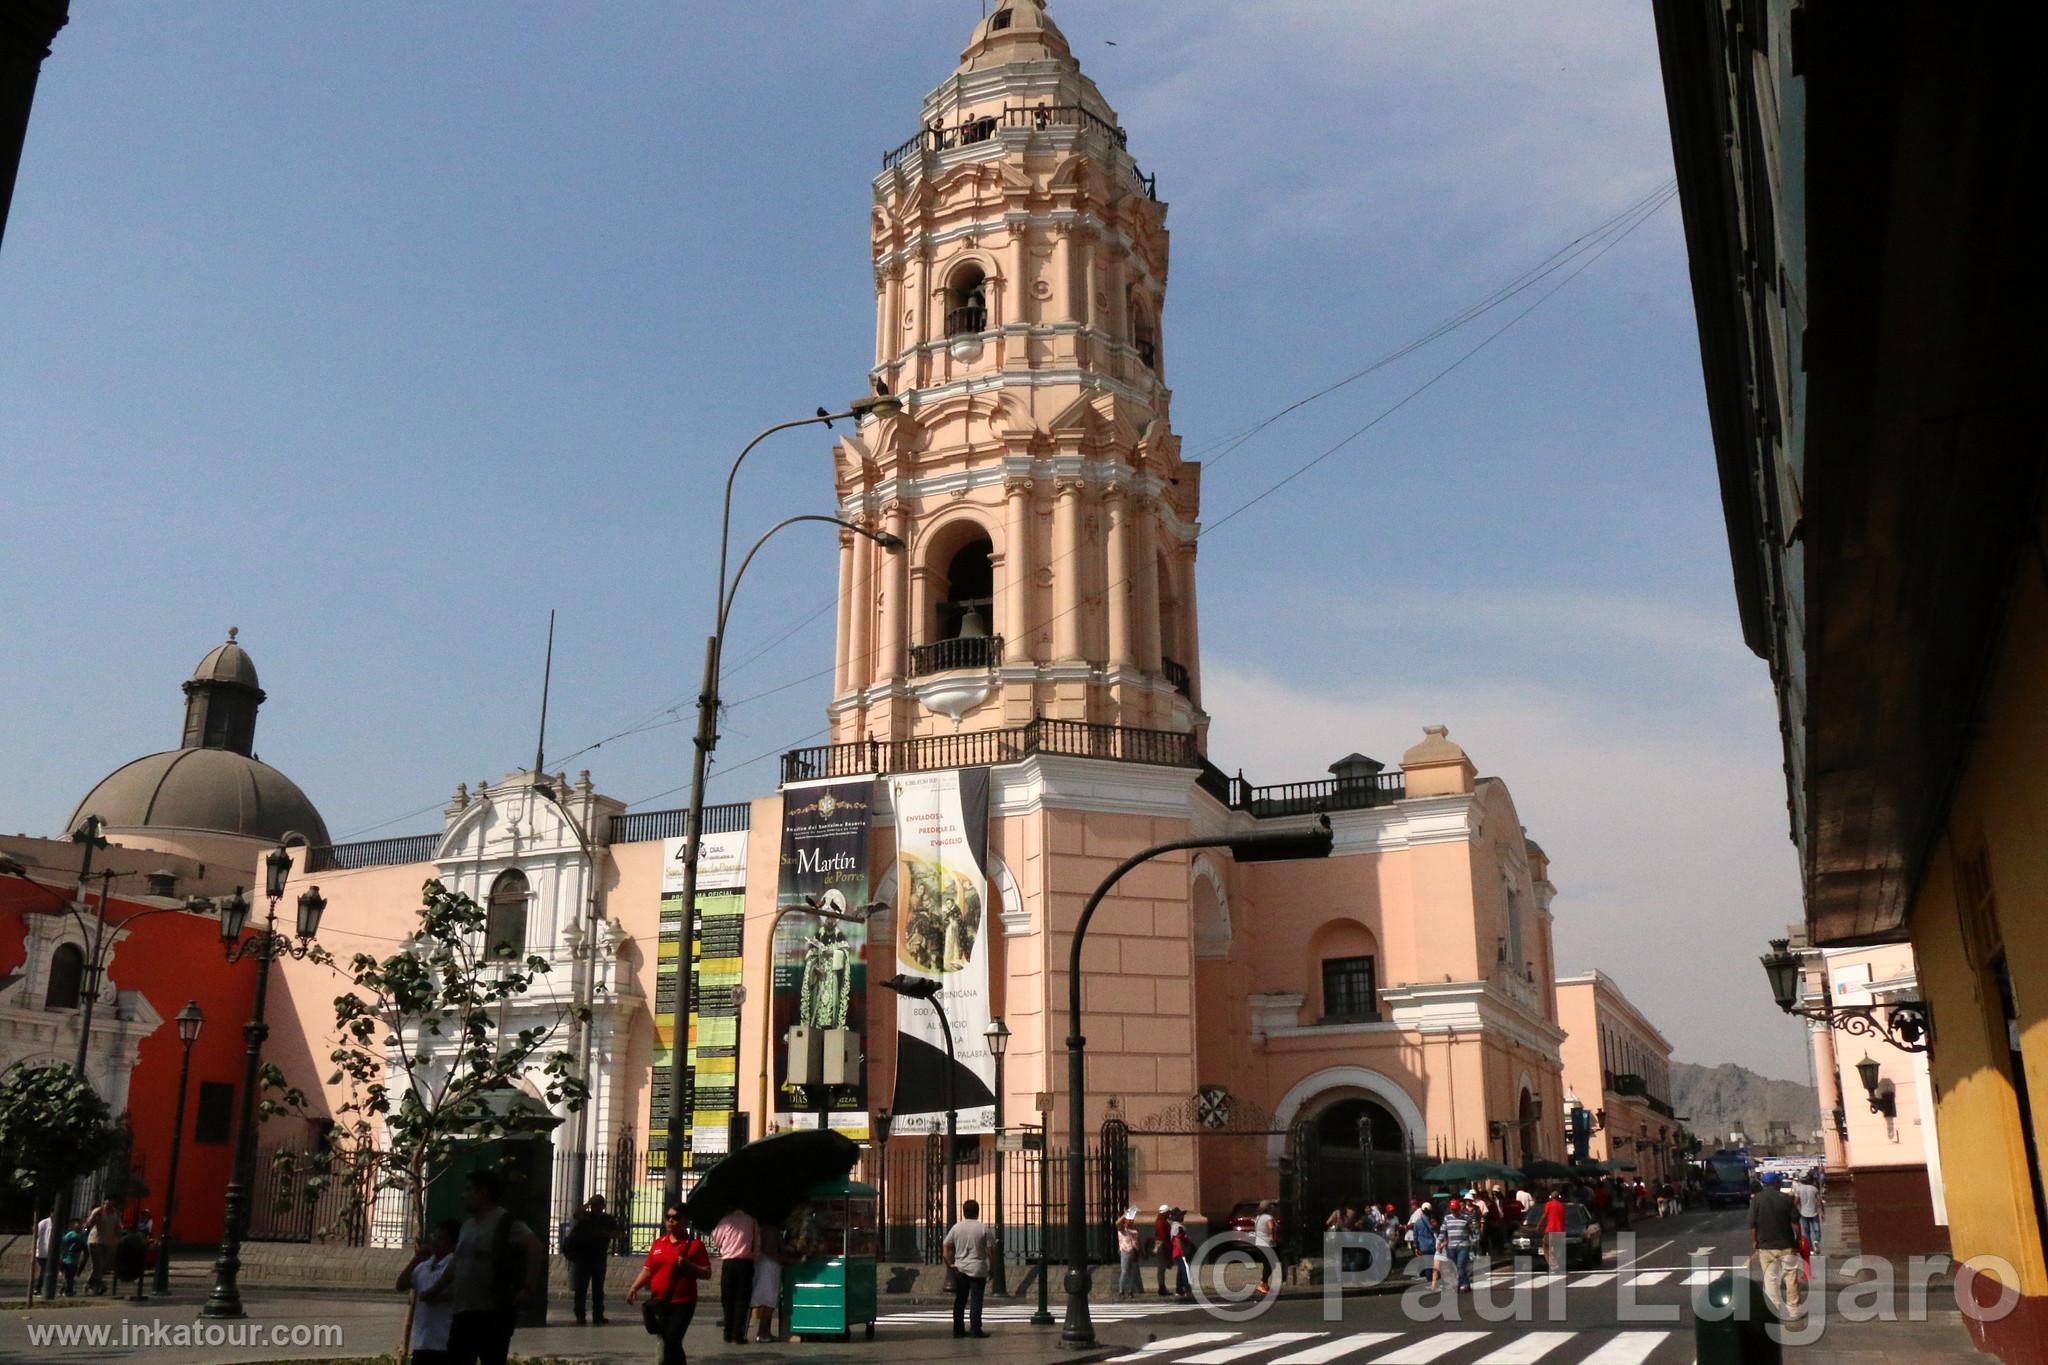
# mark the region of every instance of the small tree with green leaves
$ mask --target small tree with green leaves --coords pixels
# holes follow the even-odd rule
[[[424,1236],[428,1191],[461,1145],[505,1136],[509,1129],[505,1108],[490,1104],[493,1094],[532,1080],[550,1103],[579,1110],[589,1093],[569,1051],[557,1045],[565,1023],[588,1020],[588,1008],[565,1003],[544,1020],[504,1035],[500,1019],[550,970],[544,957],[507,955],[484,943],[487,911],[471,898],[430,879],[424,887],[416,930],[399,951],[381,959],[365,953],[338,967],[352,987],[334,1000],[338,1043],[328,1058],[337,1068],[327,1082],[350,1095],[318,1131],[310,1153],[278,1153],[280,1198],[315,1200],[337,1180],[353,1193],[341,1201],[340,1222],[362,1219],[381,1190],[402,1191],[416,1240]],[[280,1072],[266,1068],[265,1116],[309,1111],[305,1094],[286,1086]]]
[[[61,1064],[38,1068],[16,1067],[0,1079],[0,1167],[16,1187],[31,1192],[35,1223],[39,1223],[58,1190],[98,1166],[114,1148],[118,1134],[107,1103],[70,1066]],[[53,1253],[65,1230],[53,1229]]]

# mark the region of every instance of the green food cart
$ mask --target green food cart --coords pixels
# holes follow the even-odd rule
[[[877,1311],[877,1188],[847,1178],[813,1184],[787,1224],[795,1258],[784,1267],[781,1292],[783,1317],[792,1339],[849,1338],[855,1324],[864,1324],[866,1337],[873,1338]]]

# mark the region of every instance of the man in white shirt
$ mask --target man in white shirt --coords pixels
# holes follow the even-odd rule
[[[979,1219],[980,1208],[977,1200],[967,1199],[961,1206],[962,1217],[946,1234],[942,1244],[945,1263],[953,1275],[953,1336],[984,1338],[989,1335],[982,1327],[983,1299],[994,1248],[992,1230]]]
[[[1819,1253],[1822,1239],[1824,1199],[1814,1177],[1813,1171],[1809,1169],[1800,1173],[1789,1192],[1795,1202],[1810,1252]]]
[[[54,1225],[51,1215],[45,1215],[36,1225],[30,1284],[37,1287],[41,1284],[43,1268],[54,1254]]]

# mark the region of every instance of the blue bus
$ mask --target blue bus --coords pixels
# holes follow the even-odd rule
[[[1701,1162],[1705,1195],[1709,1208],[1747,1206],[1751,1196],[1754,1163],[1746,1150],[1724,1149],[1705,1158]]]

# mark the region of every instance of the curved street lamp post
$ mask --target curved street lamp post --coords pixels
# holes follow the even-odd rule
[[[821,408],[815,416],[773,425],[755,436],[741,451],[728,473],[721,516],[719,567],[714,606],[714,633],[707,639],[703,680],[697,702],[697,720],[688,810],[684,832],[682,903],[678,965],[679,975],[670,1058],[670,1098],[664,1187],[668,1203],[682,1199],[682,1141],[694,1103],[694,1073],[688,1062],[688,1028],[695,1006],[694,958],[697,922],[695,896],[708,758],[716,744],[722,645],[732,594],[754,553],[778,530],[796,520],[827,520],[893,550],[903,548],[898,538],[834,518],[817,516],[790,518],[769,529],[747,554],[729,590],[726,579],[733,488],[740,469],[751,451],[769,436],[785,430],[847,418],[856,422],[870,414],[885,415],[901,410],[900,399],[884,396],[856,400],[843,412],[827,414]]]
[[[181,1063],[174,1112],[174,1121],[165,1194],[165,1209],[158,1239],[158,1254],[155,1272],[155,1291],[160,1297],[169,1294],[169,1268],[172,1224],[176,1209],[176,1190],[181,1156],[184,1121],[192,1048],[198,1037],[204,1021],[203,1012],[196,1000],[189,1000],[176,1017],[177,1034],[181,1045]]]
[[[1075,928],[1070,947],[1068,1016],[1069,1178],[1067,1304],[1061,1335],[1062,1346],[1091,1348],[1096,1342],[1088,1302],[1090,1284],[1086,1230],[1085,1125],[1085,1038],[1082,1033],[1082,952],[1088,926],[1103,899],[1124,875],[1142,863],[1170,852],[1222,847],[1241,863],[1329,857],[1334,840],[1327,815],[1318,815],[1307,829],[1192,838],[1161,843],[1126,858],[1104,878],[1085,904]]]

